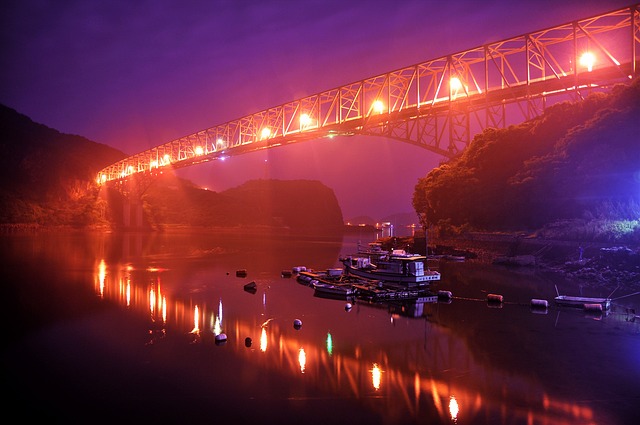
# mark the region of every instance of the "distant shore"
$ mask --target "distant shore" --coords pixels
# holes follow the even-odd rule
[[[640,247],[611,243],[554,240],[530,237],[520,234],[496,233],[478,233],[460,237],[438,238],[430,237],[428,241],[430,255],[453,255],[464,256],[470,260],[492,265],[499,259],[531,256],[535,258],[535,264],[521,267],[536,267],[543,270],[561,274],[568,279],[578,281],[587,286],[610,288],[612,290],[618,287],[632,291],[640,291]],[[395,243],[398,247],[409,246],[424,247],[424,238],[385,238],[389,244]]]

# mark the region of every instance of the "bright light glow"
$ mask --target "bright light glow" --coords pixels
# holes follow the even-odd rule
[[[151,169],[156,168],[160,167],[159,166],[159,162],[156,160],[154,160],[150,162],[150,167]]]
[[[587,68],[588,72],[591,72],[595,63],[595,55],[588,51],[582,54],[579,61],[580,65]]]
[[[214,335],[220,335],[222,332],[221,320],[220,317],[216,317],[212,331],[213,331]]]
[[[457,77],[452,77],[450,80],[450,88],[452,92],[455,92],[455,95],[463,86],[461,80]]]
[[[381,383],[381,370],[378,364],[374,363],[371,371],[372,377],[372,384],[375,390],[379,390]]]
[[[306,127],[310,125],[311,123],[311,118],[308,114],[304,113],[300,115],[300,121],[301,127]]]
[[[162,299],[162,317],[163,323],[166,323],[167,315],[167,304],[166,297],[163,296]]]
[[[100,297],[104,296],[105,281],[106,275],[106,264],[103,258],[101,260],[98,267],[98,274]]]
[[[270,128],[266,127],[261,130],[261,139],[265,139],[270,137],[271,136],[271,132]]]
[[[196,305],[194,309],[194,327],[191,332],[191,333],[198,334],[200,330],[199,327],[199,309],[197,305]]]
[[[201,146],[197,146],[195,149],[195,154],[198,155],[202,155],[204,154],[204,150]]]
[[[101,178],[102,182],[106,182],[107,178],[106,174],[102,174]]]
[[[456,399],[453,395],[452,397],[451,395],[449,405],[449,409],[452,420],[456,421],[459,410],[459,407]]]
[[[170,156],[167,154],[166,153],[163,157],[164,163],[165,164],[169,163],[170,161]]]
[[[218,150],[222,150],[227,148],[228,147],[228,143],[224,140],[222,138],[218,138],[216,142],[216,149]]]
[[[328,332],[326,341],[327,351],[329,355],[332,355],[332,347],[333,349],[332,337],[330,333],[329,334]]]
[[[385,111],[385,107],[383,102],[381,100],[377,100],[373,102],[372,108],[375,113],[382,113]]]
[[[149,307],[151,315],[154,316],[156,305],[156,294],[154,290],[155,289],[150,289],[149,294]]]
[[[133,166],[129,165],[127,168],[127,174],[132,174],[133,172]]]
[[[300,348],[299,351],[298,359],[300,367],[301,373],[303,373],[305,372],[306,364],[306,354],[304,348]]]
[[[262,352],[266,352],[267,348],[268,340],[266,330],[263,326],[261,333],[260,342],[260,349]]]
[[[129,307],[131,304],[131,284],[129,280],[128,279],[125,289],[126,305]]]

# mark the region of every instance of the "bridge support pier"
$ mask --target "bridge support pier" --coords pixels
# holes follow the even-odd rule
[[[142,228],[145,226],[143,218],[143,210],[141,202],[133,201],[130,199],[126,199],[123,204],[123,224],[125,228]]]

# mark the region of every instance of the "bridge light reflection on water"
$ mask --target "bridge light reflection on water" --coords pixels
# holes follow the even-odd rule
[[[313,331],[314,323],[310,320],[309,332],[291,334],[270,319],[260,324],[234,310],[233,293],[225,297],[226,327],[225,332],[231,335],[229,346],[235,356],[249,359],[252,364],[272,368],[286,375],[287,369],[293,376],[302,374],[319,385],[324,385],[341,394],[347,389],[353,397],[367,399],[367,388],[375,390],[380,396],[374,399],[385,409],[407,409],[417,415],[435,406],[442,418],[448,417],[456,423],[461,407],[465,417],[472,417],[487,408],[519,402],[521,397],[531,402],[542,394],[548,406],[540,411],[533,409],[513,415],[527,414],[533,423],[557,418],[562,423],[593,419],[593,411],[588,407],[578,407],[572,402],[550,397],[533,383],[522,381],[523,394],[514,389],[503,395],[506,399],[495,400],[468,384],[452,381],[443,376],[429,376],[422,361],[448,371],[449,363],[459,358],[466,370],[474,370],[479,367],[458,338],[445,328],[441,328],[425,319],[430,345],[434,346],[435,357],[431,358],[428,351],[409,349],[403,356],[403,365],[395,362],[384,353],[370,352],[355,341],[352,349],[345,350],[343,343],[336,351],[334,335],[326,330],[316,335]],[[215,317],[215,324],[210,328],[215,335],[221,331],[223,312],[221,296],[215,304],[214,312],[207,312],[207,299],[189,307],[191,300],[184,302],[175,297],[167,303],[166,289],[175,290],[163,275],[163,288],[160,287],[160,275],[169,270],[146,268],[144,278],[139,278],[131,266],[109,269],[104,260],[95,264],[96,290],[105,296],[117,296],[123,292],[116,289],[118,285],[130,286],[132,295],[120,301],[151,314],[163,327],[163,332],[153,334],[152,338],[165,337],[164,327],[190,332],[188,326],[181,324],[192,318],[194,339],[193,343],[206,344],[208,332],[200,334],[202,317]],[[253,351],[240,343],[253,332],[253,327],[260,327],[260,352],[264,354],[265,363],[250,357]],[[257,317],[265,317],[264,300],[257,300]],[[391,394],[402,394],[400,406],[390,406]],[[425,305],[426,317],[433,317],[432,305]],[[401,324],[402,314],[390,314],[391,318]],[[501,381],[503,376],[498,373],[488,381]],[[167,306],[170,313],[167,325]],[[355,303],[356,309],[364,308]]]

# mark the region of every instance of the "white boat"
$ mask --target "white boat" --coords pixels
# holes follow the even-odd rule
[[[415,254],[410,254],[403,250],[394,250],[389,253],[372,255],[368,255],[361,253],[342,259],[346,274],[349,274],[370,279],[401,284],[411,287],[426,285],[430,282],[440,280],[440,273],[436,271],[425,268],[426,256]]]

